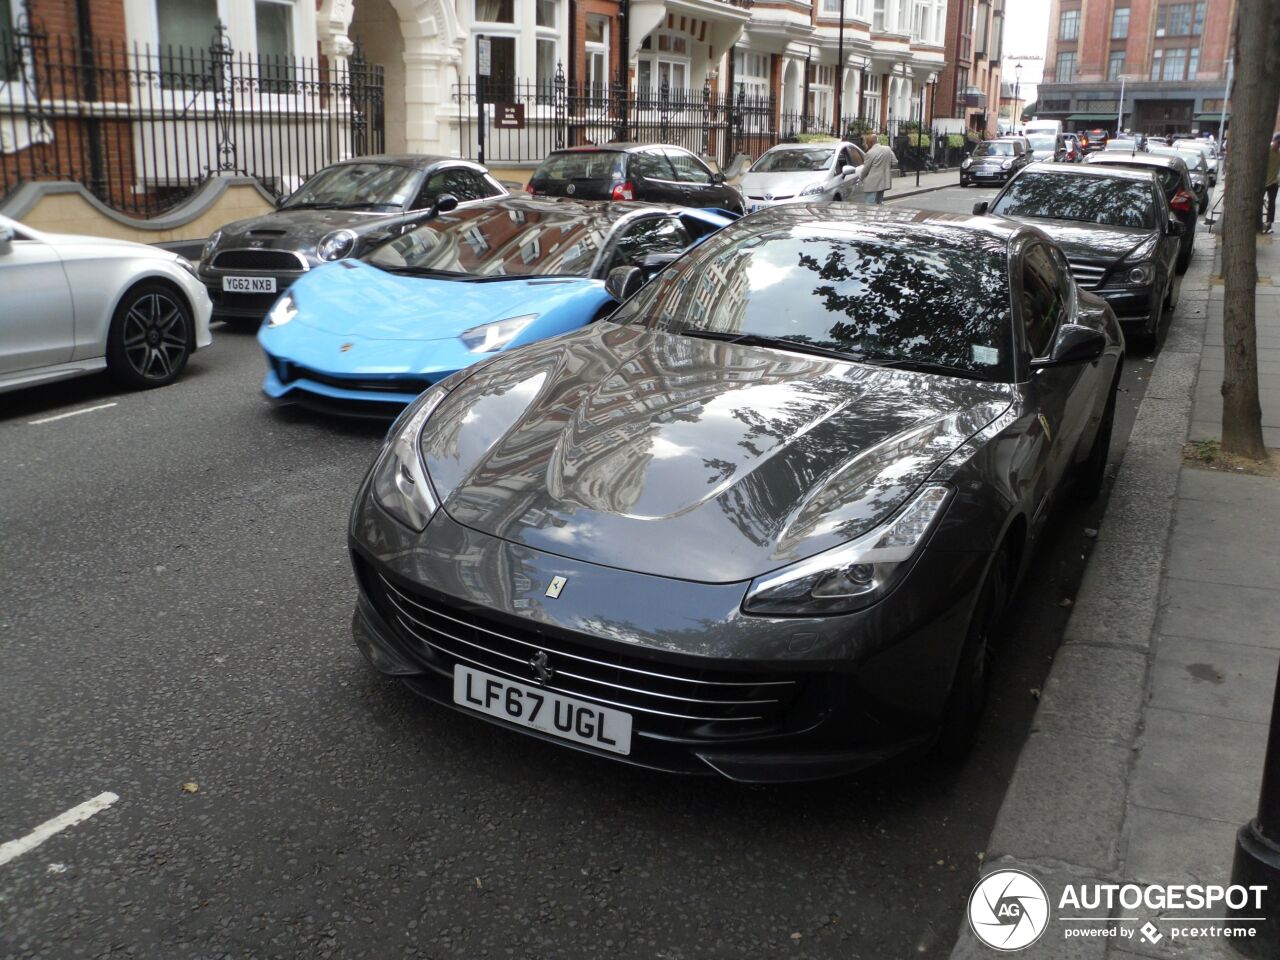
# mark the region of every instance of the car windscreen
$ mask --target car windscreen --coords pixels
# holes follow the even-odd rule
[[[1032,172],[1034,168],[1028,168],[997,198],[990,212],[997,215],[1011,217],[1032,217],[1102,224],[1120,227],[1154,229],[1156,220],[1156,204],[1150,181],[1095,175]]]
[[[412,196],[418,179],[417,170],[394,164],[356,162],[340,164],[320,171],[291,196],[281,209],[316,208],[354,208],[385,209],[402,208]]]
[[[821,171],[828,167],[835,152],[833,149],[800,149],[770,150],[760,157],[749,170],[754,173]]]
[[[440,216],[375,248],[365,259],[371,264],[393,272],[439,275],[448,278],[554,275],[587,276],[608,232],[609,222],[604,218],[557,211],[542,212],[511,204],[475,207]]]
[[[635,323],[679,334],[731,340],[740,337],[800,351],[837,351],[851,359],[888,365],[937,365],[950,370],[939,371],[976,379],[1010,381],[1012,368],[1007,260],[1002,241],[988,240],[967,231],[905,232],[763,224],[756,229],[713,238],[678,265],[667,270],[623,306],[612,321]]]
[[[1110,160],[1098,165],[1107,166],[1113,166],[1120,169],[1139,170],[1149,170],[1155,174],[1166,196],[1172,196],[1181,185],[1181,174],[1177,169],[1173,168],[1135,162],[1125,162],[1121,160]]]
[[[1054,152],[1056,149],[1056,137],[1048,136],[1050,137],[1028,137],[1031,148],[1036,151],[1049,152]]]
[[[575,151],[562,153],[553,153],[545,159],[535,172],[532,179],[558,181],[622,179],[623,175],[623,161],[625,154],[618,151]]]
[[[980,144],[973,150],[973,157],[980,157],[993,156],[1004,157],[1012,157],[1014,154],[1014,144],[1007,142],[985,142]]]

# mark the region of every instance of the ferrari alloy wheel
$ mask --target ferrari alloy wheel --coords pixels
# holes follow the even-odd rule
[[[169,384],[182,372],[193,348],[193,324],[189,309],[181,297],[168,286],[161,284],[142,284],[128,291],[115,312],[108,336],[107,350],[108,370],[117,381],[126,386],[137,388],[149,388]]]

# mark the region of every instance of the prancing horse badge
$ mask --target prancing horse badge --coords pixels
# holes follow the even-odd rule
[[[567,583],[567,577],[557,576],[552,578],[551,582],[545,592],[546,596],[554,599],[559,598],[563,590]]]

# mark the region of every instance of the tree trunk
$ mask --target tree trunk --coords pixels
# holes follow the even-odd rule
[[[1224,286],[1224,329],[1225,369],[1223,381],[1222,452],[1260,460],[1266,457],[1261,424],[1256,345],[1257,228],[1265,178],[1268,149],[1280,99],[1280,0],[1238,0],[1235,36],[1235,74],[1231,94],[1230,151],[1227,160],[1222,251]]]

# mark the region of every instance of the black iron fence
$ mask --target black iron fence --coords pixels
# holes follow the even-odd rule
[[[84,45],[69,37],[50,37],[35,24],[22,20],[16,30],[0,32],[0,201],[25,181],[75,180],[113,209],[140,217],[153,217],[189,197],[210,175],[237,174],[253,177],[276,195],[292,190],[310,174],[339,159],[381,152],[384,147],[383,70],[355,55],[344,63],[245,54],[232,49],[220,23],[208,49],[153,48],[110,41]]]
[[[754,156],[778,142],[781,133],[776,98],[715,92],[708,83],[701,90],[664,87],[649,91],[630,90],[617,83],[606,85],[568,84],[559,70],[553,80],[540,82],[513,81],[457,84],[454,89],[459,148],[463,155],[489,162],[538,162],[556,148],[620,141],[660,142],[678,145],[727,165],[739,152]],[[507,125],[518,117],[519,126]]]

